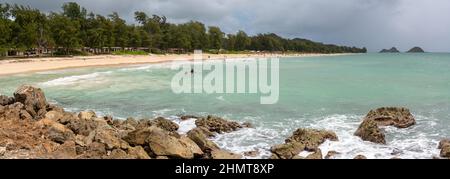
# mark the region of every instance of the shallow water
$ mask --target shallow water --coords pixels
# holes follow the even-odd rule
[[[202,115],[213,114],[243,122],[248,121],[255,125],[256,129],[244,129],[227,134],[220,135],[213,140],[222,147],[240,153],[251,150],[259,150],[262,154],[257,158],[266,158],[270,156],[269,147],[275,144],[282,143],[295,129],[303,127],[334,130],[340,139],[338,142],[326,142],[321,147],[323,153],[333,150],[343,153],[335,158],[352,158],[360,153],[370,158],[430,158],[438,155],[437,144],[441,138],[450,137],[450,54],[428,54],[371,54],[325,57],[284,58],[280,60],[280,97],[278,103],[273,105],[261,105],[257,94],[189,94],[177,95],[172,92],[170,85],[171,80],[176,71],[170,70],[170,64],[159,64],[119,67],[89,68],[62,70],[0,77],[0,93],[10,95],[21,84],[30,84],[43,88],[48,99],[72,111],[77,111],[85,109],[92,109],[102,114],[108,114],[121,118],[130,116],[141,118],[160,116],[168,117],[181,124],[180,132],[185,132],[196,125],[191,121],[180,122],[175,116],[179,114],[191,114]],[[417,125],[407,129],[385,128],[388,145],[378,145],[363,141],[353,135],[363,116],[371,109],[383,106],[404,106],[410,108],[417,120]]]

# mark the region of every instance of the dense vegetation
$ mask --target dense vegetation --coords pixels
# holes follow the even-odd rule
[[[40,48],[55,49],[61,54],[72,54],[83,47],[93,48],[116,47],[144,47],[154,52],[164,52],[172,48],[183,49],[183,51],[191,51],[195,49],[203,49],[211,52],[228,51],[264,51],[322,53],[355,53],[366,52],[365,48],[348,47],[323,44],[300,38],[286,39],[272,33],[250,36],[241,30],[235,34],[226,34],[218,27],[206,27],[201,22],[192,21],[181,24],[175,24],[167,22],[166,17],[155,15],[150,16],[144,12],[135,12],[136,23],[130,25],[116,13],[105,16],[89,12],[74,2],[63,4],[61,12],[44,13],[31,7],[19,5],[0,4],[0,53],[4,54],[8,49],[23,50]]]

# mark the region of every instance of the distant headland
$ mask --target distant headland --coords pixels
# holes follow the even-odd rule
[[[418,47],[415,47],[411,49],[406,53],[425,53],[425,52],[422,48]]]
[[[392,49],[383,49],[379,52],[382,53],[402,53],[395,47],[390,48]],[[413,47],[413,48],[407,51],[406,53],[425,53],[425,51],[420,47]]]
[[[399,53],[400,51],[395,47],[390,48],[392,49],[384,49],[379,52],[381,53]]]

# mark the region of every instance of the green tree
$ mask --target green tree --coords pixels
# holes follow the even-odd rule
[[[64,48],[64,52],[65,54],[69,54],[71,49],[72,49],[79,46],[80,44],[80,40],[78,37],[79,30],[78,30],[80,26],[78,22],[77,21],[73,21],[68,17],[59,14],[53,13],[49,16],[50,22],[50,28],[51,26],[53,40],[55,41],[56,46]]]
[[[109,15],[110,20],[111,18],[113,28],[112,31],[115,41],[115,46],[122,47],[126,47],[127,45],[127,40],[128,36],[127,31],[128,29],[125,20],[121,19],[118,14],[119,13],[114,12],[113,14]]]
[[[206,33],[206,29],[204,25],[204,24],[201,23],[196,21],[192,21],[187,23],[183,26],[185,33],[188,33],[189,35],[189,39],[191,46],[192,47],[188,50],[201,49],[206,49],[208,46],[208,37]]]
[[[47,33],[47,19],[45,15],[38,10],[23,6],[15,5],[11,10],[11,15],[14,20],[12,27],[12,34],[13,38],[12,40],[16,48],[27,49],[39,47],[43,47],[48,40]]]
[[[87,24],[87,10],[76,3],[74,2],[63,3],[62,10],[63,10],[62,15],[69,18],[69,19],[75,23],[78,23],[79,27],[77,34],[78,39],[79,38],[78,42],[81,46],[85,45],[86,42],[88,37],[87,33],[88,29]]]
[[[71,19],[72,20],[78,20],[85,19],[87,15],[87,11],[86,9],[81,7],[81,6],[74,2],[67,2],[69,3],[64,3],[62,7],[63,11],[63,15]]]
[[[251,44],[251,40],[248,36],[244,31],[238,31],[238,33],[236,35],[235,45],[234,46],[235,50],[242,51],[247,49]]]
[[[210,26],[208,31],[209,39],[209,44],[210,44],[209,48],[214,49],[220,49],[222,48],[222,44],[224,40],[224,37],[225,33],[221,31],[219,27]]]
[[[10,14],[9,9],[10,11],[10,7],[8,4],[2,5],[4,4],[0,4],[0,50],[0,55],[4,55],[7,51],[8,47],[10,47],[13,45],[9,42],[11,41],[12,30],[11,28],[12,22],[10,19]]]

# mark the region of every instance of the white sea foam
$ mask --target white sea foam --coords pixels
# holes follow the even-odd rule
[[[95,80],[99,77],[103,75],[111,74],[112,72],[113,71],[108,71],[106,72],[98,72],[82,75],[78,75],[63,77],[51,80],[46,82],[40,83],[40,85],[49,87],[56,86],[61,86],[72,85],[84,82],[95,82]]]
[[[336,159],[351,159],[358,155],[364,155],[368,158],[377,159],[404,158],[404,159],[427,158],[431,158],[440,154],[437,148],[438,141],[433,138],[440,135],[436,133],[426,133],[427,129],[436,124],[436,119],[428,118],[421,116],[416,116],[417,123],[415,126],[405,129],[400,129],[393,127],[386,127],[382,128],[386,135],[387,145],[377,144],[365,141],[353,134],[360,124],[362,116],[354,115],[332,115],[321,118],[314,119],[311,123],[306,125],[307,128],[322,129],[332,130],[338,135],[339,141],[326,141],[319,147],[324,157],[330,151],[336,151],[341,153],[332,157]],[[270,157],[270,147],[279,143],[283,143],[283,137],[286,131],[279,131],[279,129],[273,129],[274,126],[261,127],[254,129],[243,129],[230,133],[218,135],[213,141],[223,148],[236,153],[242,153],[247,151],[258,150],[262,153],[255,158],[266,158]],[[278,127],[283,127],[291,133],[296,129],[292,129],[292,125],[285,123],[280,123]],[[305,158],[310,152],[304,152],[299,155]]]
[[[182,120],[178,119],[173,122],[177,123],[179,126],[179,128],[177,132],[181,134],[185,134],[189,131],[195,128],[196,127],[195,123],[196,119],[192,119]]]
[[[271,155],[270,151],[270,147],[275,144],[278,139],[278,133],[276,130],[260,127],[255,128],[245,128],[234,132],[221,134],[217,135],[216,137],[212,139],[220,147],[235,153],[243,154],[244,152],[253,151],[258,151],[260,155],[254,157],[243,156],[246,158],[269,158]]]

